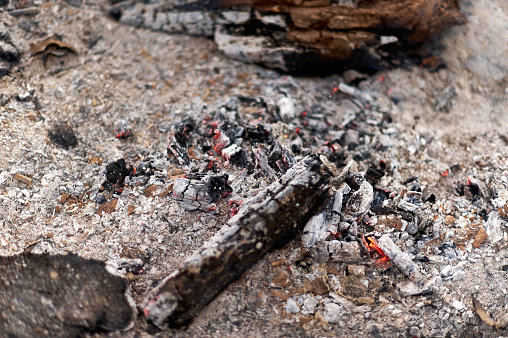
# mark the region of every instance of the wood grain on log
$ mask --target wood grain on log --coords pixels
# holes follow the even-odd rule
[[[291,234],[309,219],[314,208],[321,203],[331,176],[316,157],[309,156],[303,159],[278,180],[254,197],[244,202],[237,215],[230,219],[221,231],[183,263],[180,268],[168,277],[152,291],[142,305],[143,310],[147,318],[160,328],[183,325],[192,318],[214,297],[230,283],[244,272],[272,247]]]

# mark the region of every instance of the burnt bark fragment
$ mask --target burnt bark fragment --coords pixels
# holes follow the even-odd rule
[[[103,262],[81,258],[75,255],[37,255],[26,253],[18,256],[0,257],[0,307],[2,311],[0,318],[0,337],[82,337],[87,332],[126,330],[132,326],[137,312],[128,291],[128,287],[125,280],[108,272]]]
[[[181,326],[190,320],[214,297],[223,289],[245,271],[272,247],[295,232],[310,216],[315,207],[321,203],[330,180],[330,173],[323,168],[317,158],[309,156],[298,163],[283,176],[253,198],[244,201],[238,213],[208,242],[183,263],[180,268],[165,279],[160,285],[153,289],[142,305],[145,316],[159,328]]]

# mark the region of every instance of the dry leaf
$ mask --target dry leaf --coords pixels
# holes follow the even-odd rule
[[[32,44],[30,48],[31,54],[32,56],[41,53],[45,52],[47,48],[51,46],[55,46],[61,49],[67,49],[76,54],[78,54],[77,53],[76,49],[72,46],[62,41],[57,40],[53,38],[48,38],[46,39],[41,41],[35,44]]]

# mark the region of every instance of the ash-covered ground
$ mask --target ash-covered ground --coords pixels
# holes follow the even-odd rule
[[[14,16],[8,10],[13,3],[0,8],[3,58],[2,69],[11,69],[0,81],[0,255],[27,253],[74,254],[107,262],[126,278],[138,307],[150,291],[222,227],[242,201],[257,194],[309,153],[323,155],[339,169],[352,161],[350,185],[355,192],[354,174],[359,173],[373,188],[373,200],[368,211],[343,222],[318,244],[306,248],[301,232],[288,243],[282,243],[218,295],[187,327],[160,332],[140,315],[134,328],[123,333],[91,333],[95,336],[335,336],[496,337],[506,335],[506,328],[493,329],[480,319],[472,304],[472,294],[500,327],[508,310],[507,279],[508,150],[507,95],[506,26],[508,10],[502,1],[461,2],[470,23],[450,30],[431,44],[435,53],[441,56],[448,66],[433,72],[418,65],[368,75],[353,73],[316,78],[293,77],[255,66],[233,61],[220,54],[212,41],[195,37],[172,35],[121,25],[105,14],[102,2],[86,1],[77,8],[61,1],[27,4],[33,10]],[[379,238],[387,234],[433,284],[424,289],[411,282],[396,264],[378,264],[379,254],[365,251],[360,236]],[[196,205],[186,201],[186,178],[202,178],[197,173],[216,176]],[[347,257],[319,249],[334,241],[357,244],[360,250]],[[48,37],[56,41],[34,46]]]

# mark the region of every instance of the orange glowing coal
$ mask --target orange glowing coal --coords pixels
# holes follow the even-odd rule
[[[372,257],[375,254],[382,256],[379,259],[378,258],[374,264],[379,267],[384,268],[389,266],[389,258],[378,245],[378,244],[375,238],[371,237],[362,237],[362,239],[365,245],[368,249]]]

